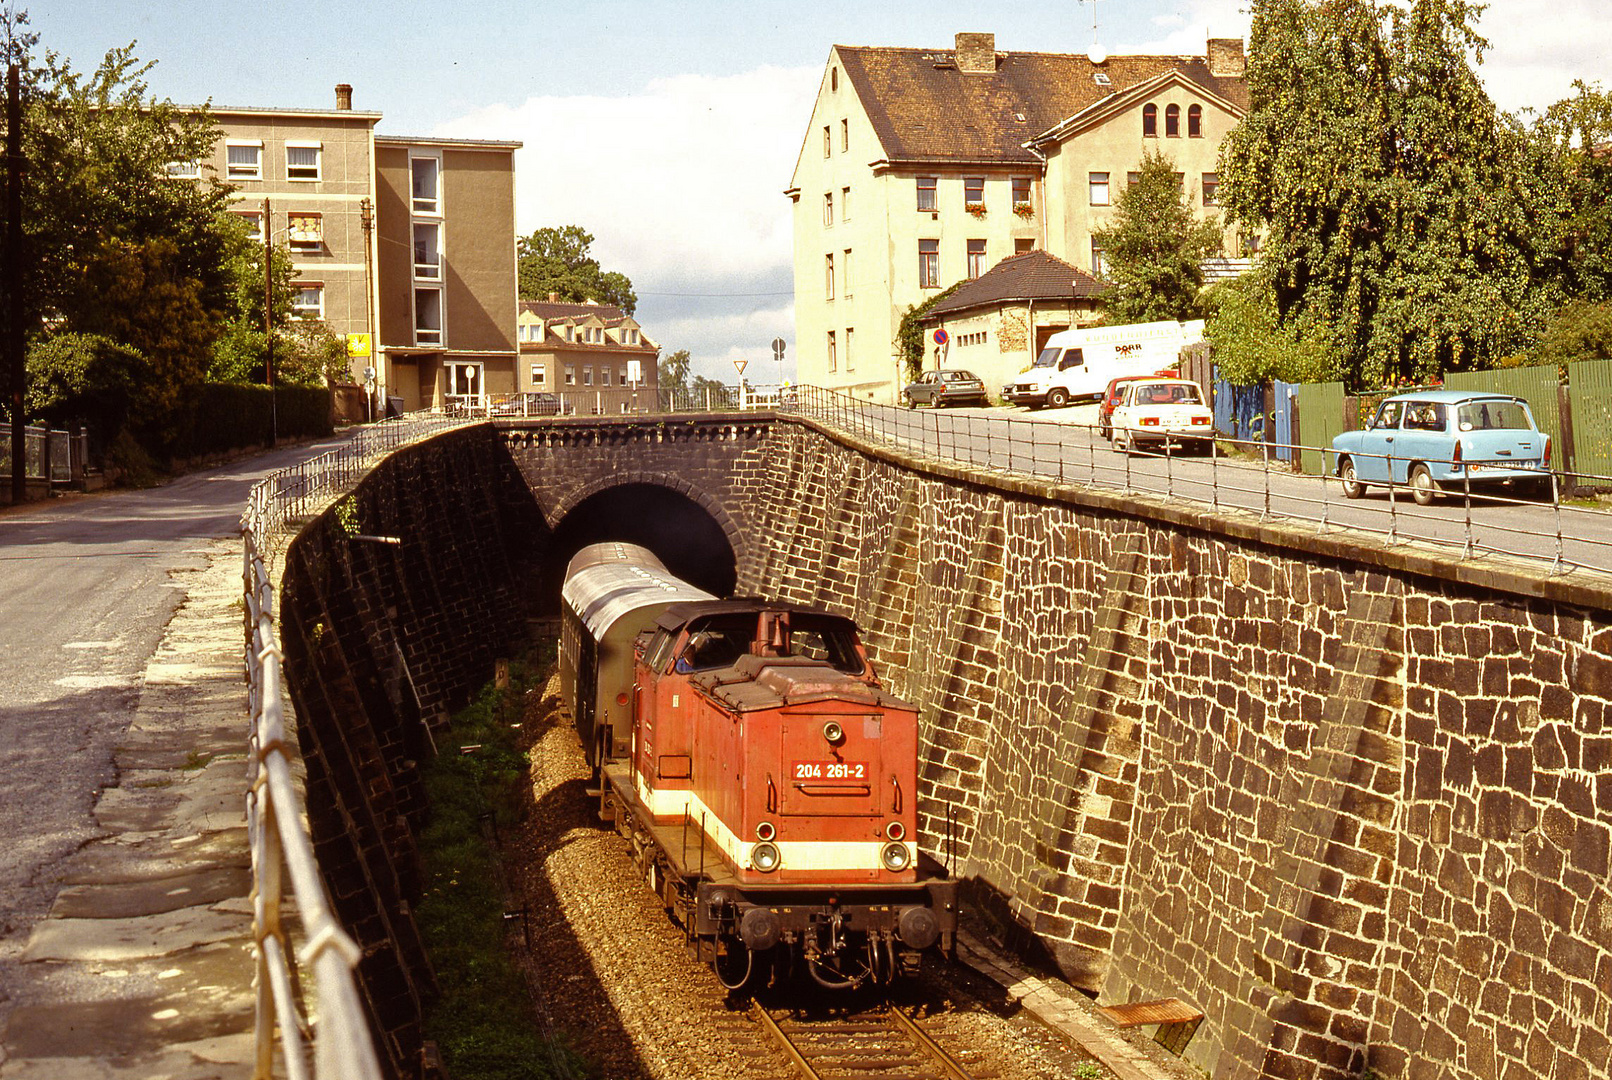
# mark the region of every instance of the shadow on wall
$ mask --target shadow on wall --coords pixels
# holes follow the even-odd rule
[[[559,613],[559,594],[566,564],[581,548],[594,543],[617,541],[639,544],[655,552],[673,574],[720,598],[732,595],[737,579],[736,554],[719,524],[700,505],[679,492],[653,484],[628,483],[599,492],[577,504],[558,525],[549,543],[542,574],[543,592],[539,603],[541,614]]]

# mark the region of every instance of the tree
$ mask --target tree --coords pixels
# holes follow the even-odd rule
[[[950,296],[966,283],[966,279],[954,283],[916,305],[909,305],[899,323],[894,344],[910,377],[916,379],[922,371],[926,350],[926,342],[922,320],[939,303]]]
[[[1303,341],[1336,348],[1348,380],[1360,387],[1429,380],[1448,370],[1474,367],[1514,349],[1536,332],[1549,306],[1530,261],[1528,202],[1521,184],[1521,132],[1504,121],[1484,92],[1474,69],[1487,45],[1473,30],[1479,8],[1468,0],[1413,0],[1405,9],[1377,0],[1253,0],[1248,83],[1251,109],[1222,147],[1221,190],[1228,218],[1268,237],[1262,257],[1270,268],[1277,327]]]
[[[1336,350],[1323,342],[1300,340],[1292,329],[1279,326],[1269,266],[1259,262],[1252,271],[1212,287],[1203,297],[1207,312],[1205,332],[1221,377],[1238,386],[1255,386],[1276,378],[1290,382],[1318,382],[1342,379],[1341,359]]]
[[[1528,134],[1525,176],[1529,190],[1536,193],[1535,235],[1539,262],[1562,295],[1596,303],[1612,298],[1612,169],[1612,96],[1591,84],[1575,80],[1573,96],[1556,103],[1535,120]]]
[[[1161,153],[1148,151],[1141,161],[1137,183],[1127,185],[1118,196],[1113,225],[1094,233],[1094,241],[1105,253],[1112,288],[1104,296],[1106,322],[1116,324],[1192,318],[1200,313],[1199,293],[1203,284],[1202,260],[1222,249],[1222,232],[1215,218],[1201,219],[1192,210],[1172,161]]]
[[[236,214],[224,214],[219,226],[226,238],[225,270],[230,283],[226,312],[226,322],[213,347],[207,381],[264,383],[267,379],[267,336],[264,319],[265,289],[264,257],[266,246],[251,237],[245,220]],[[298,274],[283,247],[274,247],[271,255],[273,311],[272,326],[282,328],[292,321],[293,283]],[[283,351],[291,342],[281,342],[279,334],[276,339],[276,369],[284,371]]]
[[[1612,359],[1612,303],[1593,303],[1586,301],[1575,301],[1564,306],[1548,327],[1541,342],[1540,357],[1547,363],[1562,365],[1583,360]]]
[[[658,366],[658,386],[660,390],[668,390],[680,394],[688,389],[689,380],[690,355],[687,349],[681,349],[660,360]]]
[[[604,272],[589,252],[594,237],[580,226],[570,225],[558,228],[541,228],[517,241],[518,270],[520,297],[529,300],[546,300],[551,292],[557,294],[560,300],[581,303],[590,299],[619,307],[629,315],[635,311],[637,298],[627,277],[619,272]]]

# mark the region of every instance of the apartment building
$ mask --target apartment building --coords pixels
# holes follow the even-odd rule
[[[1202,211],[1206,185],[1212,213],[1219,140],[1247,109],[1241,40],[1212,39],[1204,56],[1119,56],[997,52],[993,33],[958,33],[952,49],[874,48],[837,45],[831,49],[788,194],[793,204],[797,368],[800,380],[890,402],[906,378],[892,343],[903,312],[957,281],[978,278],[1003,259],[1038,249],[1100,274],[1103,254],[1092,246],[1091,233],[1111,221],[1113,196],[1150,147],[1172,156]]]
[[[234,211],[249,220],[254,234],[288,253],[297,270],[292,307],[298,317],[323,320],[348,340],[351,382],[371,388],[377,410],[394,398],[406,409],[486,401],[488,394],[515,390],[517,358],[513,156],[519,142],[400,138],[376,135],[382,113],[353,110],[352,86],[340,84],[334,109],[212,107],[223,134],[209,165],[238,191]]]
[[[517,323],[522,377],[520,390],[555,394],[573,411],[597,413],[656,412],[659,346],[644,334],[640,324],[620,308],[590,300],[583,303],[561,302],[553,292],[546,301],[520,301]]]

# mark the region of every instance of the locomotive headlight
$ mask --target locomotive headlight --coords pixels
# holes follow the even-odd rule
[[[891,842],[883,846],[881,853],[881,861],[886,870],[893,872],[899,872],[906,869],[910,862],[910,853],[905,843]]]
[[[762,822],[757,824],[755,834],[758,840],[763,841],[770,841],[774,839],[775,835],[775,828],[771,822]]]
[[[829,721],[824,724],[822,731],[825,740],[831,744],[837,745],[844,741],[845,735],[842,725],[835,721]]]
[[[779,850],[775,844],[770,842],[762,842],[755,845],[751,850],[751,865],[755,870],[765,873],[769,873],[775,870],[779,866],[781,859]]]

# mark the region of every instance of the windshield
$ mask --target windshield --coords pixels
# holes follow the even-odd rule
[[[1032,366],[1036,368],[1049,368],[1055,366],[1062,350],[1057,347],[1050,347],[1042,350]]]
[[[1525,407],[1518,401],[1488,401],[1460,405],[1457,413],[1460,431],[1499,429],[1532,430],[1534,426]]]
[[[1137,404],[1195,404],[1200,403],[1197,385],[1180,383],[1174,384],[1159,383],[1157,384],[1138,384],[1134,399]]]

